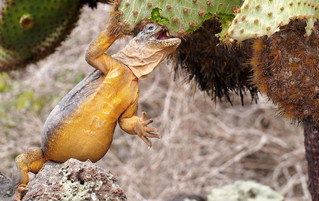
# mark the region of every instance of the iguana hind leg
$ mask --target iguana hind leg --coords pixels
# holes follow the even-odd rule
[[[15,162],[16,162],[15,167],[13,171],[13,184],[16,189],[16,200],[19,200],[19,197],[23,197],[21,195],[25,189],[26,186],[29,181],[28,172],[36,173],[42,168],[44,164],[47,160],[45,158],[41,149],[39,148],[32,148],[21,154],[16,157]]]

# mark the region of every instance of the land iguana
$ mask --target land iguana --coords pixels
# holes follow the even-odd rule
[[[146,120],[146,112],[142,113],[141,117],[136,116],[138,104],[139,89],[138,84],[138,80],[145,78],[151,72],[170,54],[177,48],[181,41],[179,38],[174,38],[169,36],[168,30],[154,23],[149,23],[144,28],[137,36],[132,39],[124,49],[111,56],[104,53],[121,34],[113,34],[110,30],[110,25],[103,31],[97,39],[90,44],[86,54],[86,61],[96,69],[69,92],[58,104],[53,110],[46,121],[44,127],[42,134],[42,144],[41,148],[32,148],[16,157],[16,164],[14,170],[13,182],[16,188],[17,200],[21,198],[21,192],[25,192],[25,188],[29,180],[28,176],[28,172],[37,173],[42,167],[46,161],[64,162],[71,158],[73,158],[83,161],[90,160],[93,162],[100,160],[107,152],[111,144],[113,138],[114,130],[118,121],[122,130],[130,134],[139,136],[150,148],[152,144],[148,138],[160,138],[160,135],[156,133],[158,129],[148,127],[152,120]]]

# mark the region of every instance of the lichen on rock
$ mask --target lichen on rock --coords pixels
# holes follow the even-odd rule
[[[30,181],[27,187],[28,191],[23,199],[24,201],[47,200],[53,199],[54,200],[75,200],[79,201],[84,200],[99,200],[122,201],[128,200],[125,195],[116,182],[117,180],[115,176],[111,172],[107,172],[89,161],[81,162],[75,159],[71,159],[62,164],[51,162],[46,163],[45,165],[36,176],[36,178]]]
[[[214,188],[208,196],[208,201],[226,201],[224,200],[231,201],[283,201],[284,199],[283,197],[269,187],[258,183],[253,181],[238,181],[233,184],[227,185],[223,187],[215,189]]]

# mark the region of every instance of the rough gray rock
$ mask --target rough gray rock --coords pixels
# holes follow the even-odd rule
[[[86,200],[98,200],[121,201],[127,200],[126,196],[116,183],[117,179],[111,172],[107,172],[89,161],[81,162],[75,159],[70,159],[62,164],[51,162],[46,163],[33,180],[31,180],[27,186],[28,191],[22,200],[24,201],[55,200],[61,200],[65,201],[70,200],[75,200],[79,201]]]
[[[176,195],[169,199],[168,201],[207,201],[206,197],[205,195],[187,194],[178,194],[180,195]]]
[[[213,189],[208,195],[200,194],[180,194],[175,196],[167,201],[282,201],[285,199],[281,195],[274,191],[269,187],[258,183],[253,181],[237,181],[235,183],[223,186],[224,187]]]
[[[12,200],[12,196],[14,191],[13,192],[12,182],[3,175],[0,172],[0,200],[3,201],[7,201]]]
[[[224,200],[231,201],[284,201],[284,198],[279,194],[273,190],[269,187],[258,183],[253,181],[238,181],[234,183],[224,186],[220,188],[213,189],[211,192],[208,196],[208,201],[226,201]]]

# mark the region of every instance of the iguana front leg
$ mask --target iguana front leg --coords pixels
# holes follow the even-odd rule
[[[140,117],[136,116],[137,108],[137,99],[121,116],[119,119],[119,124],[121,128],[121,129],[130,134],[139,136],[150,148],[152,145],[151,141],[147,138],[159,138],[160,140],[161,136],[158,134],[153,133],[158,131],[157,128],[153,128],[147,127],[149,123],[150,124],[154,121],[152,119],[146,120],[147,113],[146,112],[142,112],[142,116]]]
[[[85,58],[88,64],[89,64],[93,67],[98,69],[104,73],[106,75],[112,66],[116,66],[117,65],[117,61],[113,59],[110,55],[105,54],[105,52],[113,43],[113,42],[121,36],[121,34],[116,34],[112,33],[111,29],[111,25],[109,24],[104,31],[100,34],[96,40],[91,42],[87,51],[86,54]]]

